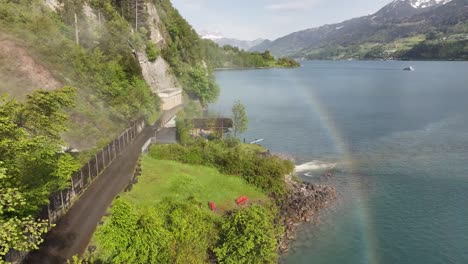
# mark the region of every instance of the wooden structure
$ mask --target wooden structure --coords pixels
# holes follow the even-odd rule
[[[196,118],[189,120],[185,120],[187,124],[191,124],[192,129],[191,134],[193,136],[207,136],[215,133],[222,136],[226,133],[228,133],[233,126],[233,120],[229,118]]]

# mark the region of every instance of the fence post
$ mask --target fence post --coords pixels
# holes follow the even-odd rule
[[[108,154],[109,160],[109,165],[113,159],[112,158],[110,148],[110,143],[107,147]]]
[[[114,152],[114,159],[117,158],[117,154],[115,152],[115,141],[116,140],[112,141],[112,149]]]
[[[84,181],[83,177],[84,179],[83,174],[83,169],[80,170],[81,178],[81,189],[83,189]]]
[[[91,172],[90,161],[88,163],[88,178],[93,178],[91,176]]]
[[[96,171],[97,173],[96,178],[99,174],[99,167],[97,154],[95,155],[96,165]]]
[[[62,213],[64,214],[65,213],[65,209],[63,197],[63,193],[64,192],[60,191],[61,200],[62,208]]]
[[[102,149],[101,153],[102,153],[103,167],[104,168],[106,168],[105,157],[104,153],[104,149]]]
[[[73,174],[71,178],[70,177],[71,185],[72,192],[75,196],[74,186],[73,177]]]
[[[48,205],[47,203],[48,215],[49,225],[53,224],[53,220],[51,216],[50,203],[50,199]]]

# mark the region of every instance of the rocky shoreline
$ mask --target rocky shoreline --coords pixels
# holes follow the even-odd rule
[[[337,193],[335,187],[320,185],[304,182],[298,182],[293,180],[292,175],[286,176],[286,181],[289,186],[290,190],[284,201],[284,202],[280,209],[281,220],[285,228],[285,233],[279,244],[279,249],[282,254],[289,250],[289,243],[296,238],[295,237],[297,228],[302,222],[310,222],[320,210],[328,206],[328,204],[336,199]]]

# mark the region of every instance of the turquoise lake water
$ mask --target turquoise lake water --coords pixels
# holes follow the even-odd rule
[[[303,67],[296,69],[279,69],[217,72],[216,77],[222,89],[220,100],[210,108],[219,114],[230,115],[230,108],[235,100],[240,100],[245,104],[250,122],[248,132],[241,136],[248,141],[263,138],[262,144],[274,152],[295,157],[299,174],[304,180],[336,186],[340,197],[329,209],[322,212],[317,223],[302,224],[289,253],[282,258],[283,263],[352,264],[381,263],[398,264],[468,263],[468,62],[303,62]],[[411,73],[401,69],[410,65],[417,69]],[[321,177],[327,171],[335,173],[332,178]]]

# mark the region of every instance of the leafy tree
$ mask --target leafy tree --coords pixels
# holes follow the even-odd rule
[[[21,120],[20,126],[25,128],[34,135],[40,135],[49,137],[55,139],[60,139],[60,133],[67,129],[66,123],[68,119],[67,115],[61,111],[68,107],[73,107],[75,103],[76,89],[71,87],[64,87],[55,91],[37,90],[27,96],[26,104],[24,104],[19,117]]]
[[[219,263],[235,264],[250,263],[277,263],[278,257],[277,249],[278,245],[277,239],[281,234],[281,229],[276,226],[274,219],[274,215],[267,208],[260,206],[251,206],[251,207],[239,210],[229,215],[222,225],[219,246],[214,249],[217,258]]]
[[[44,234],[48,231],[48,220],[36,220],[30,216],[21,216],[22,209],[27,203],[23,193],[17,188],[11,187],[13,180],[5,173],[7,172],[5,168],[0,167],[0,262],[2,262],[2,257],[6,255],[11,249],[22,251],[37,249],[39,244],[43,241],[42,236]]]
[[[46,91],[40,90],[28,96],[26,102],[22,103],[3,97],[0,101],[0,153],[3,163],[3,167],[7,169],[11,178],[12,188],[20,188],[28,203],[21,207],[17,213],[25,216],[37,213],[40,207],[48,202],[48,197],[50,193],[67,186],[69,177],[79,167],[77,161],[68,154],[60,153],[63,143],[59,136],[66,128],[67,117],[63,113],[63,108],[72,105],[73,89],[65,87],[54,91]]]
[[[243,133],[247,130],[248,124],[248,118],[245,110],[245,106],[239,101],[236,101],[232,107],[233,121],[234,130],[234,134],[236,137],[238,133]]]
[[[191,69],[189,73],[190,81],[190,85],[186,92],[194,98],[199,98],[203,106],[208,103],[213,102],[218,96],[220,91],[219,87],[215,82],[213,78],[209,76],[209,74],[205,68],[202,65],[198,64]]]

